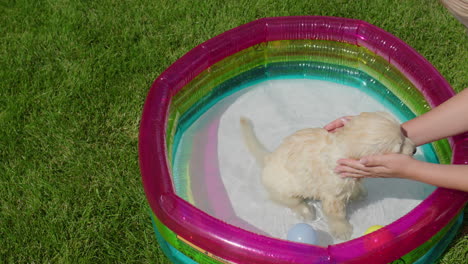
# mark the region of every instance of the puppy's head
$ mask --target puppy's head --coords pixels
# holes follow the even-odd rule
[[[353,117],[350,121],[345,124],[344,128],[340,131],[341,137],[340,144],[346,145],[347,154],[352,158],[360,158],[364,156],[377,154],[400,153],[412,156],[416,149],[414,143],[408,138],[407,138],[402,130],[399,122],[392,116],[385,112],[364,112],[357,116]]]

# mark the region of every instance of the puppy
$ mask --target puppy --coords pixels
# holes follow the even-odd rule
[[[300,130],[287,137],[276,150],[270,153],[257,139],[250,121],[245,118],[241,118],[240,123],[244,140],[247,147],[262,168],[262,182],[273,201],[290,208],[306,220],[312,220],[315,216],[315,212],[305,203],[305,199],[320,200],[327,220],[330,232],[335,237],[342,240],[349,240],[353,229],[346,217],[346,206],[349,201],[366,195],[366,191],[361,181],[357,179],[347,178],[342,178],[334,172],[338,159],[343,158],[359,159],[364,156],[377,154],[398,153],[413,155],[415,151],[415,144],[403,134],[399,122],[386,112],[366,112],[354,117],[335,133],[330,133],[322,128],[311,128]]]

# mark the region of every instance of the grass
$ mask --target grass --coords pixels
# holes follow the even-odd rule
[[[100,1],[34,0],[0,0],[0,263],[169,263],[161,252],[154,237],[139,173],[137,147],[139,121],[144,100],[152,82],[163,70],[193,47],[231,28],[262,17],[292,15],[323,15],[347,17],[365,20],[401,38],[428,59],[458,91],[468,86],[468,38],[463,27],[435,0],[401,0],[349,1],[340,0],[298,1],[294,0],[226,1],[104,0]],[[439,263],[461,263],[467,258],[468,236],[466,220],[463,229]]]

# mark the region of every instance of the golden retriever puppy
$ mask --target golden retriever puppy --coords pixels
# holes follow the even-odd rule
[[[353,229],[346,217],[346,206],[349,201],[366,195],[366,191],[360,180],[348,178],[341,178],[334,170],[337,160],[341,158],[350,158],[359,159],[364,156],[376,154],[401,153],[408,155],[413,155],[415,151],[415,144],[403,134],[398,121],[389,114],[384,112],[366,112],[352,118],[345,126],[334,133],[330,133],[322,128],[311,128],[300,130],[284,139],[278,148],[271,153],[265,149],[256,137],[252,126],[249,120],[245,118],[240,119],[242,133],[247,147],[262,168],[262,182],[273,201],[290,208],[306,220],[312,220],[315,216],[315,212],[305,203],[305,199],[321,200],[324,215],[326,216],[330,232],[335,237],[342,240],[349,239]]]

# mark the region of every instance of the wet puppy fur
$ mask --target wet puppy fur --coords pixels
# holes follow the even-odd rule
[[[364,156],[377,154],[398,153],[413,155],[415,151],[415,144],[404,135],[398,121],[386,112],[364,112],[348,121],[342,128],[333,133],[328,132],[322,128],[309,128],[300,130],[285,138],[278,148],[271,153],[260,143],[255,134],[251,121],[244,117],[240,118],[241,130],[246,146],[262,168],[261,179],[272,201],[290,208],[305,220],[313,220],[316,212],[306,204],[305,199],[321,200],[323,212],[326,217],[330,233],[336,238],[344,240],[350,239],[353,229],[346,217],[346,207],[349,201],[363,197],[367,194],[361,179],[341,178],[334,170],[338,159],[345,158],[359,159]]]

